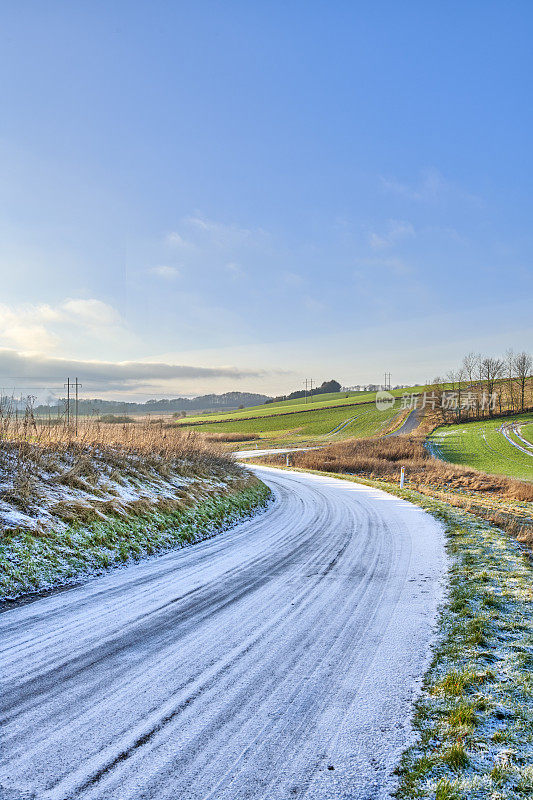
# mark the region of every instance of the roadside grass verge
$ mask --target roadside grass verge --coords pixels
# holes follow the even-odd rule
[[[404,754],[397,769],[398,781],[396,796],[399,800],[426,798],[434,800],[522,800],[533,793],[533,564],[525,549],[500,529],[446,503],[387,482],[319,470],[307,470],[377,487],[420,506],[440,520],[445,528],[448,559],[448,592],[438,619],[431,663],[425,677],[413,719],[413,743]]]
[[[418,503],[441,519],[446,529],[449,560],[449,594],[439,621],[438,636],[431,666],[425,677],[422,695],[417,703],[413,724],[417,741],[404,755],[398,770],[400,784],[396,795],[399,799],[430,798],[434,800],[488,798],[496,800],[517,800],[533,793],[533,570],[531,561],[520,546],[495,527],[433,501],[428,502],[417,499]]]
[[[0,576],[0,600],[61,586],[82,578],[101,573],[109,568],[137,561],[143,558],[200,541],[228,528],[267,505],[271,490],[252,476],[244,476],[228,485],[211,488],[204,486],[202,492],[174,500],[167,498],[151,503],[140,501],[130,504],[126,514],[109,511],[105,518],[82,517],[67,503],[65,511],[73,515],[68,525],[37,530],[14,528],[4,531],[0,545],[0,560],[3,566]]]

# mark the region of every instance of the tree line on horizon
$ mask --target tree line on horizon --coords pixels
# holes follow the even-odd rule
[[[272,398],[268,398],[263,402],[266,404],[296,399],[322,394],[340,392],[342,387],[338,381],[332,379],[328,381],[325,381],[318,387],[306,390],[297,390],[287,395],[282,395]]]
[[[191,398],[181,397],[170,399],[151,399],[141,403],[131,401],[107,400],[97,398],[87,399],[78,399],[78,413],[82,416],[87,416],[111,414],[166,414],[178,412],[212,410],[220,408],[231,410],[237,408],[241,405],[260,405],[264,403],[268,396],[263,394],[244,392],[228,392],[220,395],[212,394]],[[64,412],[67,402],[67,398],[60,398],[53,404],[41,404],[34,407],[33,412],[38,416],[53,416]],[[70,397],[71,408],[75,407],[73,397]]]

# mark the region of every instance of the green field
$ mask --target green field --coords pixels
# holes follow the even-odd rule
[[[399,413],[399,408],[383,412],[379,411],[373,402],[357,407],[340,408],[333,406],[315,409],[292,414],[264,416],[258,419],[235,418],[231,420],[218,423],[206,423],[196,427],[200,432],[259,434],[263,440],[262,445],[273,444],[301,443],[320,440],[333,442],[342,438],[370,436],[387,429],[391,422]]]
[[[528,441],[529,443],[533,444],[533,423],[527,423],[522,425],[520,429],[520,433],[522,437]]]
[[[266,417],[286,415],[295,415],[299,413],[309,413],[322,408],[345,408],[345,419],[351,416],[350,407],[362,404],[375,403],[376,392],[338,392],[324,395],[315,395],[309,398],[306,404],[303,398],[250,407],[232,412],[214,412],[206,414],[188,416],[178,423],[185,426],[208,422],[231,422],[235,420],[248,420]],[[399,398],[405,393],[421,393],[427,390],[426,385],[394,390],[390,393]]]
[[[525,414],[491,420],[440,427],[433,432],[427,441],[432,445],[434,453],[443,459],[452,463],[468,466],[493,474],[503,474],[526,480],[533,481],[533,456],[519,449],[519,447],[527,449],[510,427],[506,433],[514,444],[510,443],[500,429],[502,425],[510,426],[514,424],[521,427],[521,436],[529,441],[533,438],[533,414]]]

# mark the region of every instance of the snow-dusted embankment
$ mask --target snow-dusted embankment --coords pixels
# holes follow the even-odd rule
[[[21,459],[18,448],[4,444],[0,457],[0,601],[65,585],[125,563],[203,539],[247,517],[267,503],[268,489],[232,460],[213,453],[192,450],[189,456],[165,457],[157,453],[111,448],[67,446],[55,449],[30,446]]]
[[[3,746],[0,757],[6,799],[28,796],[46,800],[174,800],[178,798],[219,800],[356,797],[383,798],[391,786],[390,773],[409,737],[409,718],[415,693],[425,668],[444,565],[443,533],[433,518],[410,504],[372,488],[345,481],[259,467],[253,470],[272,487],[276,499],[264,514],[210,540],[96,579],[79,588],[0,614]]]

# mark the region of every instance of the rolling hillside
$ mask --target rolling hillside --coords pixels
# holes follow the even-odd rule
[[[497,419],[438,427],[427,440],[435,456],[452,463],[471,466],[488,473],[501,474],[532,481],[533,477],[533,415],[530,413]]]
[[[208,421],[196,422],[194,427],[200,431],[219,434],[230,433],[248,434],[262,438],[261,446],[270,445],[302,444],[307,442],[334,441],[343,438],[370,436],[388,431],[396,418],[400,419],[404,414],[397,408],[380,412],[372,401],[363,403],[340,404],[336,403],[317,404],[304,410],[296,406],[293,411],[274,409],[257,417],[234,415],[228,419],[226,414],[221,421]]]
[[[337,393],[318,395],[308,398],[307,403],[302,399],[282,401],[259,406],[249,407],[238,411],[223,413],[214,413],[189,416],[179,423],[187,426],[201,424],[208,422],[213,423],[232,422],[237,420],[252,419],[284,414],[294,414],[298,412],[309,412],[317,409],[339,407],[345,407],[375,402],[376,392],[337,392]],[[421,393],[427,390],[428,386],[416,386],[405,389],[398,389],[391,392],[395,397],[401,398],[404,393]]]

